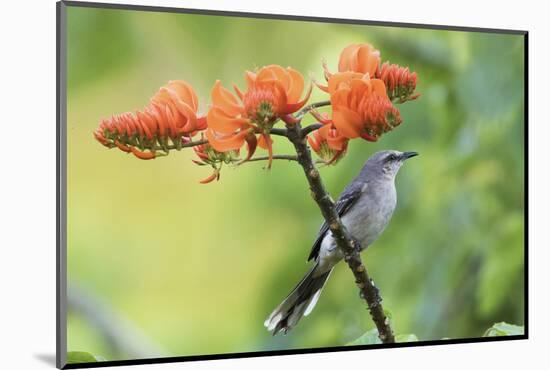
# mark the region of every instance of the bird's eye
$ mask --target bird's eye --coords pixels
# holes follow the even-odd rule
[[[388,157],[388,161],[393,161],[397,159],[395,158],[397,158],[395,154],[390,154]]]

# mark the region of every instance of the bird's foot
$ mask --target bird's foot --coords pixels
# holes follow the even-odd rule
[[[360,253],[361,251],[361,244],[358,239],[353,236],[350,236],[351,242],[352,245],[355,251],[355,252]]]

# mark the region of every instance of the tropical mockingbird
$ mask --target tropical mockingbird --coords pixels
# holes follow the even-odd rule
[[[335,207],[344,225],[349,232],[361,245],[361,250],[365,249],[379,237],[389,222],[396,206],[397,198],[394,180],[397,173],[406,159],[419,155],[415,152],[401,152],[393,150],[377,152],[367,160],[358,176],[344,189],[336,203]],[[318,300],[323,287],[335,265],[343,259],[343,252],[338,248],[326,222],[321,227],[310,254],[308,260],[314,260],[315,264],[311,269],[284,300],[271,314],[264,323],[268,330],[272,331],[274,335],[281,331],[285,333],[293,328],[303,316],[307,316],[311,312]]]

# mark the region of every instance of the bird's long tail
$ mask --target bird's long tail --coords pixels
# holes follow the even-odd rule
[[[307,316],[314,308],[318,300],[324,285],[329,277],[332,270],[320,274],[316,273],[317,263],[304,277],[284,300],[270,315],[264,323],[264,326],[275,335],[282,330],[285,334],[295,326],[303,316]]]

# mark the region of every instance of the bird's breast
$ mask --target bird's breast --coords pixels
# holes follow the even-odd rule
[[[362,250],[364,249],[375,241],[384,230],[391,218],[396,205],[396,196],[395,187],[392,180],[392,183],[370,184],[364,188],[364,192],[354,205],[341,218],[343,223],[352,236],[360,242]],[[343,258],[343,254],[336,245],[335,241],[330,232],[329,232],[322,242],[318,259],[319,264],[318,271],[322,273],[327,271]]]
[[[374,189],[370,186],[347,214],[342,217],[342,221],[351,234],[361,243],[362,248],[365,248],[377,239],[384,230],[390,220],[396,205],[396,199],[395,188],[392,182],[391,186],[382,186]]]

